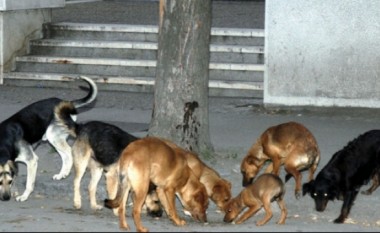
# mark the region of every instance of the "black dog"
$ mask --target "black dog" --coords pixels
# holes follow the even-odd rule
[[[59,180],[68,176],[72,167],[71,149],[67,141],[69,134],[65,127],[60,124],[57,119],[62,112],[66,110],[65,106],[71,106],[71,111],[65,114],[74,119],[75,121],[77,112],[76,109],[89,104],[94,101],[97,95],[97,87],[94,81],[86,77],[79,77],[87,82],[90,88],[87,96],[81,99],[71,101],[67,101],[57,98],[49,98],[30,104],[4,121],[0,123],[0,200],[7,201],[11,199],[11,189],[14,179],[17,174],[17,166],[18,162],[26,163],[27,169],[27,173],[26,188],[22,195],[16,197],[16,201],[26,201],[34,188],[37,171],[38,162],[38,158],[31,145],[42,140],[48,140],[51,145],[55,148],[60,155],[62,160],[62,166],[59,173],[53,176],[53,180]]]
[[[61,122],[61,125],[66,125],[68,130],[75,140],[72,146],[72,153],[74,164],[75,175],[74,180],[74,193],[73,200],[75,209],[80,209],[82,205],[81,199],[80,188],[81,180],[88,167],[91,174],[91,180],[88,187],[90,204],[92,209],[97,210],[102,209],[103,205],[97,204],[96,195],[97,185],[104,172],[106,179],[106,185],[107,193],[109,198],[115,198],[119,182],[119,166],[118,161],[122,152],[128,144],[138,139],[138,138],[126,132],[114,125],[99,121],[91,121],[84,123],[76,123],[68,116],[64,114],[71,111],[69,106],[58,118]],[[158,202],[158,197],[153,187],[150,193],[147,197],[146,206],[148,214],[154,217],[161,217],[163,212],[161,206]]]
[[[368,183],[370,179],[377,175],[380,167],[380,130],[371,130],[359,136],[355,139],[347,144],[344,148],[335,153],[328,163],[325,166],[318,174],[315,179],[303,185],[303,195],[310,192],[310,196],[314,199],[316,210],[320,212],[324,211],[329,200],[335,200],[333,199],[343,200],[343,205],[339,217],[333,221],[336,223],[343,223],[348,216],[351,208],[362,185],[364,185]]]

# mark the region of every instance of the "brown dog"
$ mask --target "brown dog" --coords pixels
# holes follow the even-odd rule
[[[301,171],[309,169],[309,181],[312,180],[320,159],[320,152],[316,140],[310,131],[301,124],[294,122],[289,122],[270,127],[265,131],[264,131],[259,138],[253,145],[243,159],[241,165],[241,172],[243,176],[243,186],[250,184],[263,166],[266,161],[271,161],[264,173],[272,173],[278,176],[279,172],[280,166],[283,165],[287,174],[285,180],[286,182],[292,175],[295,179],[296,184],[295,191],[295,195],[297,199],[301,197],[301,184],[302,178]]]
[[[198,155],[193,152],[184,149],[180,147],[174,143],[165,139],[161,139],[171,147],[176,150],[178,150],[178,153],[183,154],[185,157],[189,166],[197,177],[198,177],[201,183],[203,183],[206,188],[209,198],[215,203],[219,210],[224,211],[224,206],[231,198],[231,183],[221,177],[217,171],[210,167],[201,160]]]
[[[276,200],[281,210],[281,214],[280,219],[276,224],[284,224],[287,216],[287,211],[284,200],[285,189],[284,184],[281,179],[277,176],[272,174],[267,173],[259,176],[253,183],[249,185],[241,191],[239,195],[232,199],[226,204],[224,222],[231,222],[238,217],[238,216],[246,207],[250,208],[235,221],[236,224],[240,224],[252,216],[263,207],[266,212],[266,214],[264,218],[256,223],[257,227],[265,224],[272,218],[273,214],[271,210],[271,202]]]
[[[208,207],[208,198],[206,189],[202,183],[196,177],[188,165],[184,156],[180,155],[160,139],[153,137],[146,137],[130,143],[122,153],[119,161],[120,167],[120,171],[121,185],[117,192],[116,198],[112,200],[105,200],[105,206],[109,208],[119,208],[119,226],[123,229],[130,229],[125,218],[125,205],[128,198],[129,191],[132,189],[135,195],[133,207],[133,216],[137,231],[149,231],[141,223],[141,209],[147,194],[150,182],[154,184],[161,203],[170,219],[177,225],[183,225],[187,223],[177,215],[175,204],[176,195],[177,195],[185,209],[190,212],[193,218],[203,222],[207,222],[206,210]]]

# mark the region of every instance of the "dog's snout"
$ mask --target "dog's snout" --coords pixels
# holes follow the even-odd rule
[[[1,200],[4,201],[9,201],[11,198],[11,194],[7,192],[5,193],[3,193],[0,197]]]

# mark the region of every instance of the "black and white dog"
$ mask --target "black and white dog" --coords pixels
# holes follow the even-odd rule
[[[73,161],[71,153],[71,148],[67,141],[69,134],[67,126],[63,125],[57,118],[61,115],[71,116],[76,121],[77,108],[88,105],[95,100],[98,92],[96,83],[90,78],[82,76],[78,78],[85,80],[88,84],[90,88],[88,94],[83,98],[71,101],[68,101],[57,98],[50,98],[38,101],[27,106],[0,123],[0,200],[7,201],[11,199],[11,188],[18,171],[17,167],[18,161],[26,164],[27,170],[26,189],[22,194],[16,197],[16,201],[26,201],[34,188],[37,171],[38,158],[33,149],[32,145],[42,140],[47,141],[57,150],[62,160],[62,166],[60,172],[52,177],[55,180],[59,180],[68,176],[73,165]],[[62,114],[62,111],[70,111],[69,114]],[[71,109],[66,107],[71,105]]]

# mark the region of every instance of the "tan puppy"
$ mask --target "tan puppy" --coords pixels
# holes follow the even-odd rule
[[[309,169],[309,181],[312,180],[320,159],[320,152],[316,140],[310,131],[301,124],[294,122],[289,122],[274,126],[273,126],[264,131],[248,152],[241,162],[241,172],[243,176],[243,186],[250,184],[263,166],[266,161],[271,161],[264,173],[272,173],[278,176],[279,172],[280,166],[283,165],[287,174],[285,180],[286,182],[292,175],[295,179],[296,184],[295,191],[295,195],[297,199],[301,196],[301,186],[302,178],[301,171]]]
[[[271,202],[276,200],[281,210],[281,215],[279,220],[276,224],[284,224],[287,216],[287,211],[284,200],[285,189],[284,185],[282,181],[278,176],[271,174],[266,173],[259,176],[253,183],[249,185],[241,191],[239,195],[232,199],[226,204],[224,222],[231,222],[238,217],[239,214],[248,206],[248,210],[239,217],[235,222],[236,224],[240,224],[252,216],[263,207],[266,213],[265,217],[261,220],[256,223],[257,227],[265,224],[272,218],[273,214],[271,210]]]
[[[209,198],[215,203],[219,210],[223,211],[225,205],[231,198],[231,183],[221,177],[217,171],[210,167],[206,164],[193,152],[184,149],[180,147],[174,143],[166,139],[162,139],[171,147],[174,149],[179,150],[179,153],[183,154],[185,157],[189,166],[197,177],[198,177],[201,183],[203,183],[206,188]]]
[[[119,208],[119,226],[123,229],[130,229],[125,218],[125,205],[128,198],[129,191],[132,189],[135,195],[133,207],[133,216],[137,231],[145,232],[149,230],[141,225],[141,209],[147,194],[150,182],[154,183],[159,198],[169,218],[177,225],[183,225],[187,223],[178,216],[175,205],[175,201],[176,195],[178,195],[185,210],[189,211],[194,219],[207,223],[206,209],[208,208],[208,199],[207,192],[203,184],[197,178],[187,164],[186,159],[161,140],[154,137],[146,137],[130,143],[122,153],[119,161],[120,167],[121,186],[118,190],[116,198],[112,200],[105,200],[105,206],[109,208]]]

